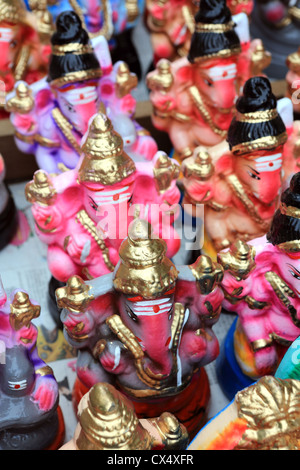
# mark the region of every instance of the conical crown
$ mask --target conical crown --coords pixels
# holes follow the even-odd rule
[[[115,131],[109,118],[104,113],[98,113],[93,120],[90,125],[87,138],[82,147],[84,158],[79,171],[79,178],[81,182],[91,182],[100,183],[104,185],[109,185],[117,183],[134,173],[136,169],[133,161],[126,153],[123,149],[123,141],[120,135]]]
[[[158,296],[175,285],[178,273],[173,263],[165,256],[167,247],[165,241],[153,236],[151,226],[147,221],[139,219],[135,219],[129,228],[128,238],[123,241],[119,251],[121,262],[115,274],[114,285],[117,290],[127,294],[138,294],[145,298],[152,298]]]
[[[0,0],[0,21],[1,23],[5,21],[11,23],[16,24],[20,23],[27,24],[33,27],[33,24],[31,24],[29,19],[30,15],[26,10],[25,3],[21,0]]]
[[[110,450],[114,449],[127,450],[145,450],[151,448],[151,438],[147,431],[141,426],[135,412],[132,404],[119,392],[112,385],[105,383],[98,383],[92,387],[88,395],[86,407],[79,411],[79,421],[82,429],[76,443],[80,450],[96,449],[101,450]]]

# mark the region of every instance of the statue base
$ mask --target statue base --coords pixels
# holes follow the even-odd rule
[[[234,351],[234,335],[238,319],[237,317],[233,322],[220,349],[220,353],[216,361],[216,371],[219,384],[225,396],[231,401],[233,400],[237,392],[254,383],[254,379],[251,378],[243,373],[236,359]]]
[[[178,394],[173,396],[157,398],[150,398],[145,402],[141,400],[136,400],[131,396],[127,395],[127,398],[133,403],[137,416],[141,419],[145,419],[157,417],[164,412],[168,411],[175,415],[180,422],[186,427],[191,440],[207,422],[207,410],[210,398],[210,387],[208,377],[204,367],[197,371],[188,386]],[[82,397],[90,390],[77,378],[75,382],[72,395],[74,408],[76,414],[78,405]],[[122,389],[119,390],[126,395]]]
[[[58,450],[63,445],[65,434],[65,427],[63,415],[60,406],[55,411],[52,416],[47,419],[40,424],[32,427],[6,429],[1,431],[0,446],[0,450]]]

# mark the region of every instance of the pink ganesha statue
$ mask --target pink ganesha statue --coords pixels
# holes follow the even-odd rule
[[[48,245],[48,265],[53,277],[51,282],[58,287],[54,280],[65,283],[73,275],[79,275],[86,279],[91,279],[113,271],[118,261],[118,252],[121,241],[127,236],[129,224],[138,214],[147,218],[153,224],[154,232],[167,240],[169,257],[175,256],[180,246],[180,239],[173,227],[173,222],[178,214],[180,193],[175,183],[179,173],[179,167],[162,152],[158,152],[153,161],[136,163],[130,158],[124,150],[121,136],[115,132],[108,117],[99,112],[91,121],[88,134],[81,149],[82,157],[77,169],[67,171],[53,177],[42,170],[36,171],[33,181],[27,184],[25,192],[28,200],[33,204],[32,209],[37,234],[42,242]]]
[[[149,96],[153,106],[152,122],[157,129],[167,132],[173,145],[177,158],[182,159],[191,156],[195,148],[200,145],[212,147],[225,142],[229,126],[235,112],[234,104],[241,87],[249,77],[260,72],[266,65],[269,59],[263,48],[260,40],[250,41],[248,19],[246,13],[241,13],[233,19],[225,0],[201,0],[198,12],[195,17],[195,24],[188,55],[171,63],[167,58],[159,60],[155,70],[147,75],[147,84],[151,91]]]
[[[290,187],[282,193],[280,205],[275,214],[269,231],[266,237],[268,243],[255,247],[238,242],[232,246],[230,251],[219,254],[218,261],[223,265],[225,272],[222,284],[225,297],[223,305],[227,310],[237,313],[237,318],[228,334],[224,355],[220,356],[219,372],[220,382],[232,399],[240,384],[244,385],[265,375],[274,373],[287,349],[300,333],[300,305],[299,301],[300,291],[299,285],[300,273],[299,259],[300,255],[299,239],[300,195],[300,173],[296,173],[291,179]]]
[[[288,137],[285,125],[277,108],[277,100],[272,92],[269,80],[264,77],[253,77],[248,80],[244,87],[242,96],[237,100],[236,107],[237,112],[231,123],[228,133],[229,150],[220,156],[201,147],[195,150],[194,156],[182,162],[183,182],[185,193],[185,202],[192,203],[197,216],[197,205],[204,205],[204,222],[206,246],[211,246],[215,254],[238,240],[247,241],[263,236],[269,229],[279,201],[279,195],[282,185],[282,169],[285,156],[284,151],[284,145]]]
[[[157,145],[154,140],[133,118],[136,102],[130,92],[137,86],[137,77],[130,72],[127,65],[119,60],[113,67],[107,43],[104,37],[98,36],[92,43],[77,14],[71,10],[59,14],[56,24],[56,31],[52,36],[52,54],[50,60],[48,78],[35,83],[31,88],[25,82],[17,82],[14,91],[7,96],[6,108],[11,114],[11,120],[15,128],[15,141],[21,151],[35,155],[38,167],[50,173],[57,173],[63,170],[75,168],[79,160],[81,140],[86,132],[89,119],[100,110],[107,113],[113,121],[117,123],[122,130],[124,139],[134,158],[139,160],[152,159],[157,150]],[[122,124],[122,117],[126,122]]]
[[[51,368],[40,359],[37,349],[37,339],[38,329],[30,322],[40,315],[40,306],[30,299],[27,293],[21,290],[13,292],[8,300],[0,280],[0,422],[0,450],[56,450],[62,445],[64,437],[65,427],[61,410],[58,404],[59,397],[58,386]]]
[[[86,282],[78,276],[71,276],[66,286],[56,290],[57,303],[62,310],[61,318],[64,325],[65,335],[71,345],[78,349],[77,368],[77,379],[73,392],[74,404],[76,408],[82,396],[95,384],[100,381],[115,384],[133,403],[139,418],[157,417],[161,412],[168,410],[186,427],[191,437],[204,422],[210,392],[206,374],[203,366],[217,358],[219,350],[218,342],[211,328],[219,318],[223,294],[219,284],[223,275],[222,269],[207,256],[200,256],[194,265],[177,267],[166,255],[167,246],[163,240],[153,235],[150,224],[143,219],[135,219],[129,227],[128,237],[122,242],[119,251],[120,260],[114,272]]]

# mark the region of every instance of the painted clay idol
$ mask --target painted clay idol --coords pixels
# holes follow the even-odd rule
[[[266,237],[268,242],[258,248],[256,255],[254,248],[247,245],[235,246],[228,252],[218,254],[218,259],[225,269],[225,273],[222,285],[225,297],[223,304],[226,309],[237,313],[238,316],[226,338],[224,354],[220,355],[219,370],[220,381],[230,396],[234,397],[234,388],[268,374],[273,375],[288,346],[299,336],[300,330],[299,307],[299,281],[300,277],[299,256],[299,223],[300,173],[296,173],[291,180],[290,187],[282,193],[280,205],[275,214],[269,231]],[[234,376],[229,383],[222,372],[226,370],[227,377]],[[244,273],[239,272],[238,266],[245,267]]]
[[[8,188],[4,181],[5,175],[5,169],[4,160],[0,154],[0,250],[4,248],[14,237],[18,229],[18,215],[16,207],[14,201]]]
[[[286,75],[287,88],[286,92],[286,96],[292,100],[294,112],[298,114],[300,113],[299,87],[300,89],[300,47],[298,50],[290,54],[287,58],[286,63],[288,67],[288,71]]]
[[[152,120],[155,127],[168,133],[177,154],[182,159],[192,155],[194,148],[200,145],[211,146],[218,144],[224,140],[233,116],[234,104],[237,94],[236,85],[238,56],[241,52],[240,40],[235,30],[235,25],[224,0],[216,2],[212,0],[201,0],[199,10],[195,18],[196,24],[188,56],[171,63],[165,59],[160,60],[155,71],[148,74],[147,83],[151,91],[150,98],[154,108]]]
[[[167,409],[187,428],[189,435],[193,436],[206,419],[206,410],[209,397],[209,384],[203,366],[214,360],[219,352],[218,342],[212,329],[219,317],[223,293],[219,286],[223,273],[219,265],[211,262],[208,256],[200,256],[192,266],[175,266],[166,255],[167,244],[161,239],[153,236],[150,224],[144,220],[135,219],[130,226],[128,236],[121,245],[119,251],[120,260],[112,273],[87,282],[76,276],[71,277],[65,287],[56,290],[57,303],[63,310],[61,316],[66,337],[72,346],[78,348],[77,377],[73,393],[75,407],[86,392],[100,380],[114,384],[133,402],[139,418],[152,418],[158,416]]]
[[[299,420],[300,387],[299,358],[299,350],[300,342],[298,337],[288,349],[276,371],[275,376],[266,376],[260,379],[254,384],[237,393],[233,401],[204,427],[189,446],[187,450],[300,450],[299,437],[300,433]]]
[[[11,114],[11,120],[16,130],[15,135],[16,144],[22,152],[35,154],[38,167],[50,173],[56,173],[62,170],[75,168],[79,159],[81,141],[87,129],[89,119],[100,109],[109,113],[119,123],[121,115],[132,118],[136,104],[130,92],[136,85],[136,78],[121,61],[113,67],[107,44],[103,37],[97,38],[94,48],[76,12],[67,11],[58,16],[56,30],[52,37],[52,50],[47,81],[40,81],[32,88],[21,82],[16,83],[15,91],[7,99],[6,108]],[[128,137],[134,153],[149,159],[153,157],[158,148],[151,136],[146,134],[135,122],[133,128],[124,127],[124,137]]]
[[[270,227],[277,205],[282,182],[283,147],[287,139],[287,134],[285,125],[277,109],[277,101],[272,92],[270,82],[265,77],[253,77],[247,81],[244,87],[242,96],[237,100],[236,107],[237,112],[230,126],[227,139],[230,151],[225,152],[220,156],[209,152],[202,148],[196,149],[194,157],[185,160],[182,165],[184,176],[185,200],[194,204],[205,204],[205,211],[204,220],[207,239],[211,241],[217,252],[229,246],[237,240],[248,241],[264,235]]]
[[[78,409],[78,424],[72,440],[65,444],[60,450],[132,450],[185,450],[189,440],[186,430],[171,413],[165,412],[157,418],[146,420],[137,418],[133,405],[126,397],[111,385],[106,383],[98,383],[92,387],[80,401]]]
[[[149,218],[156,233],[166,239],[168,246],[168,256],[173,257],[180,248],[180,240],[172,225],[176,214],[176,206],[179,202],[180,193],[176,185],[176,180],[179,173],[178,166],[162,152],[158,152],[153,162],[134,163],[124,150],[121,136],[115,132],[109,119],[106,115],[99,113],[91,120],[89,132],[82,147],[83,156],[79,168],[62,173],[54,177],[40,170],[35,173],[34,178],[26,187],[26,197],[33,204],[32,211],[38,236],[48,247],[48,265],[54,279],[64,283],[73,275],[77,274],[86,279],[94,278],[113,271],[117,263],[119,246],[128,233],[128,226],[137,213]]]
[[[144,0],[61,0],[57,2],[46,0],[48,5],[48,10],[51,14],[55,22],[60,13],[71,9],[75,11],[81,19],[84,26],[91,38],[101,36],[105,37],[109,44],[114,64],[119,60],[124,60],[133,72],[140,76],[141,70],[139,59],[132,37],[133,31],[144,12]],[[29,7],[34,13],[38,13],[41,7],[41,3],[36,0],[29,0]]]
[[[22,0],[1,0],[0,5],[0,42],[1,46],[0,69],[0,79],[5,85],[5,91],[8,92],[13,89],[14,83],[19,80],[24,79],[30,84],[46,76],[47,72],[50,49],[48,45],[43,43],[42,37],[39,33],[39,26],[41,33],[42,26],[48,26],[41,20],[39,24],[34,16],[28,12]]]
[[[7,299],[1,283],[0,314],[0,340],[1,345],[0,378],[0,450],[29,450],[58,449],[62,444],[64,437],[64,423],[61,411],[58,405],[59,396],[57,383],[53,375],[52,369],[41,360],[37,351],[37,328],[30,322],[40,314],[40,306],[30,299],[27,293],[23,291],[16,291],[12,294],[11,299]]]
[[[296,450],[300,449],[299,440],[300,430],[299,423],[300,381],[294,379],[284,380],[270,376],[265,376],[256,383],[237,393],[234,401],[202,429],[187,450]]]

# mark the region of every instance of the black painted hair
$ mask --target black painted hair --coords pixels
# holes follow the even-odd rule
[[[236,105],[237,111],[243,114],[259,111],[263,111],[276,109],[277,101],[275,96],[272,91],[270,83],[268,79],[261,76],[249,78],[243,87],[243,95],[237,100]],[[227,139],[230,149],[242,143],[246,143],[263,137],[272,136],[278,136],[286,131],[285,125],[279,114],[274,119],[258,123],[239,122],[238,116],[234,117],[229,128]]]
[[[60,55],[52,54],[50,59],[48,81],[51,81],[60,78],[69,73],[74,72],[95,69],[99,69],[100,65],[96,56],[94,53],[87,53],[76,55],[71,52]],[[84,45],[90,45],[90,40],[87,31],[83,28],[82,23],[78,15],[73,11],[65,11],[58,16],[56,23],[56,30],[52,36],[51,40],[52,46],[60,46],[73,43],[78,43]]]
[[[279,208],[275,214],[269,231],[266,236],[268,241],[274,245],[277,245],[286,242],[300,239],[300,219],[282,214]],[[294,174],[290,182],[289,188],[284,191],[281,196],[281,202],[288,206],[291,206],[300,209],[300,171],[299,173]]]
[[[240,41],[238,36],[233,27],[230,31],[220,33],[208,32],[199,32],[195,31],[192,36],[190,48],[188,56],[188,60],[193,64],[198,58],[213,57],[218,56],[220,51],[229,50],[235,50],[236,48],[240,48]],[[231,13],[226,4],[226,0],[200,0],[199,10],[195,16],[195,23],[214,24],[226,24],[232,21]]]

